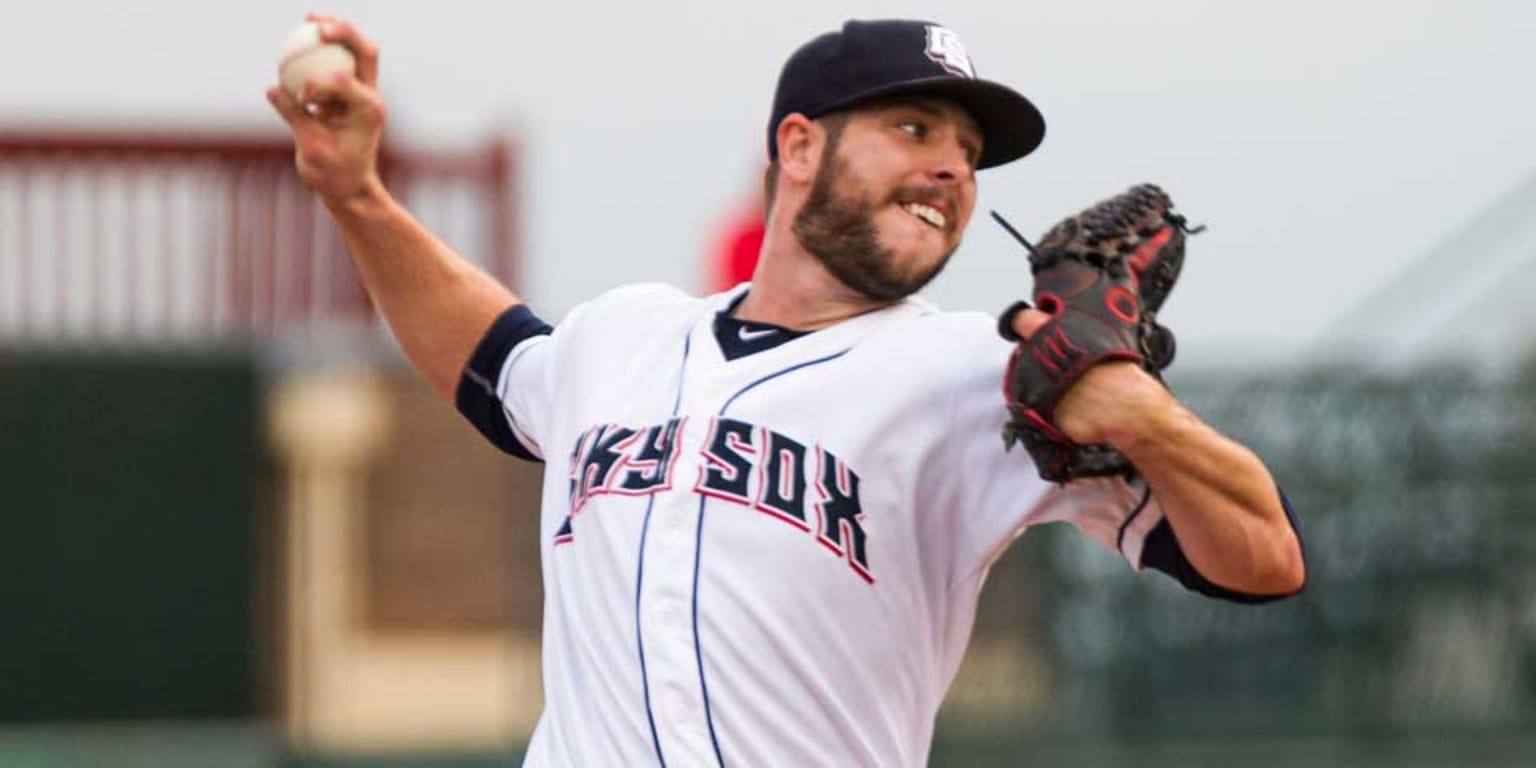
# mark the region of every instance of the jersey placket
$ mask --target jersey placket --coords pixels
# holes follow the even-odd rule
[[[710,516],[713,504],[723,504],[703,492],[662,494],[656,497],[646,529],[637,599],[637,621],[648,700],[662,761],[669,765],[724,765],[719,716],[711,707],[708,670],[704,661],[708,641],[699,634],[707,619],[698,607],[709,595],[710,584],[700,582],[700,557],[729,557],[723,553],[701,552],[709,525],[719,523]],[[672,480],[678,489],[702,484],[709,460],[706,455],[720,420],[729,416],[737,399],[760,385],[842,356],[848,347],[835,347],[819,356],[751,370],[725,371],[718,353],[703,345],[714,343],[710,323],[706,320],[695,326],[688,346],[704,360],[685,354],[681,390],[674,416],[685,416],[687,427],[678,438],[679,455]]]
[[[709,765],[720,763],[710,726],[702,656],[703,650],[697,634],[696,596],[698,559],[704,509],[701,495],[676,491],[655,496],[646,527],[636,605],[638,639],[644,659],[646,693],[660,760],[667,765]],[[686,417],[677,439],[677,458],[671,481],[678,491],[692,486],[700,472],[708,420],[690,418],[700,400],[708,400],[711,381],[694,378],[700,374],[691,359],[700,338],[692,338],[685,342],[680,387],[672,415]]]
[[[671,765],[696,765],[715,763],[700,673],[700,651],[694,628],[694,575],[700,535],[700,498],[691,494],[667,494],[658,497],[652,509],[642,560],[643,573],[638,592],[638,624],[645,660],[649,701],[663,760]],[[693,435],[684,434],[676,472],[677,482],[690,482],[697,471],[699,445]]]

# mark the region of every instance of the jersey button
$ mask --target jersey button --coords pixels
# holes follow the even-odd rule
[[[692,725],[694,720],[692,708],[686,695],[680,691],[674,691],[671,696],[671,708],[674,721],[681,721]]]
[[[680,606],[675,602],[668,601],[661,608],[662,621],[669,626],[676,627],[682,626],[683,622],[683,613]]]

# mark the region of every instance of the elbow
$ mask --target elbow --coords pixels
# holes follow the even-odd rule
[[[1307,578],[1304,554],[1299,541],[1294,535],[1288,535],[1275,541],[1267,551],[1255,552],[1255,559],[1238,586],[1227,597],[1241,603],[1260,604],[1273,602],[1295,596],[1304,590]]]
[[[1303,591],[1306,585],[1307,578],[1305,556],[1299,542],[1294,536],[1290,536],[1281,559],[1281,563],[1277,569],[1277,579],[1280,583],[1282,595],[1295,595]]]
[[[1286,524],[1277,534],[1275,538],[1279,555],[1279,571],[1286,587],[1285,596],[1298,594],[1304,590],[1307,582],[1307,569],[1305,559],[1305,548],[1302,541],[1300,529],[1290,502],[1277,485],[1276,492],[1280,502]]]
[[[1305,551],[1289,502],[1277,487],[1277,495],[1283,514],[1281,521],[1272,526],[1266,538],[1268,545],[1266,555],[1263,559],[1264,564],[1254,576],[1263,583],[1262,593],[1269,600],[1281,599],[1299,594],[1305,589],[1307,578]]]
[[[1275,542],[1269,564],[1261,573],[1258,580],[1262,582],[1262,588],[1258,591],[1265,596],[1275,599],[1293,596],[1303,591],[1306,585],[1307,576],[1304,552],[1297,537],[1288,529],[1285,536],[1281,537]]]

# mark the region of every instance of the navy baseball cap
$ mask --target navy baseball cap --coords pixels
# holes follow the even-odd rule
[[[955,34],[941,25],[915,20],[847,21],[840,31],[823,34],[802,46],[787,60],[780,75],[768,129],[769,159],[777,159],[776,131],[787,115],[798,112],[812,119],[874,99],[902,95],[941,97],[959,104],[975,118],[983,133],[984,145],[977,169],[1000,165],[1032,152],[1044,138],[1044,117],[1029,100],[1009,87],[977,78],[968,55]]]

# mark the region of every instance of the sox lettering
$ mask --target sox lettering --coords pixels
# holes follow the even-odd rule
[[[859,497],[860,478],[846,463],[819,445],[810,447],[773,430],[730,418],[712,418],[700,456],[702,460],[694,492],[764,513],[814,536],[821,545],[847,561],[852,570],[867,582],[873,583]],[[576,442],[571,455],[569,482],[569,517],[557,536],[557,545],[573,540],[571,522],[591,498],[609,494],[643,496],[670,490],[686,419],[672,419],[664,424],[638,429],[610,424],[589,428]],[[810,488],[816,490],[816,502],[809,503]]]

